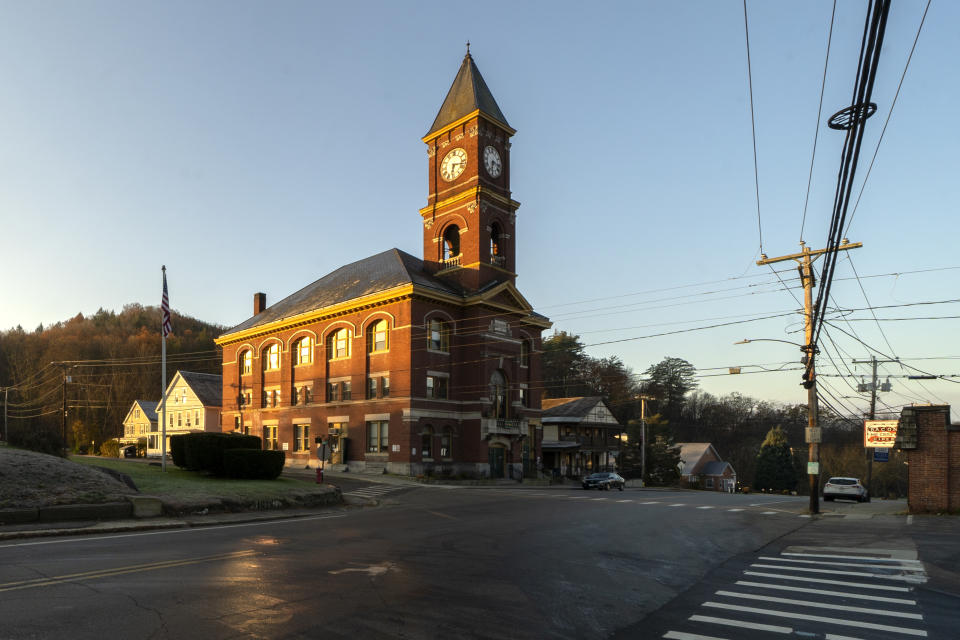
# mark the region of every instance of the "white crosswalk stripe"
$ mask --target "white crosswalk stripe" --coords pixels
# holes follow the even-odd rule
[[[342,495],[346,495],[362,497],[373,497],[382,495],[407,488],[409,486],[404,485],[376,484],[346,492]]]
[[[807,636],[836,640],[863,640],[846,634],[856,628],[872,640],[886,638],[927,637],[923,613],[912,594],[914,587],[909,584],[920,584],[926,581],[925,569],[912,550],[850,549],[792,547],[775,556],[756,556],[756,561],[741,573],[749,579],[739,580],[715,592],[685,624],[669,630],[662,638],[680,640],[710,638],[717,633],[733,633],[732,628],[739,629],[738,637],[754,637],[749,632]],[[814,572],[856,579],[839,580],[809,575]],[[751,570],[762,567],[768,571]]]

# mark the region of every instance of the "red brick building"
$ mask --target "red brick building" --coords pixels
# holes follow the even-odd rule
[[[515,287],[517,207],[510,190],[510,138],[514,134],[468,52],[429,132],[422,139],[427,145],[428,200],[420,211],[423,234],[422,259],[395,248],[339,268],[268,308],[264,293],[254,295],[254,315],[216,339],[223,351],[223,430],[259,434],[267,447],[287,451],[288,464],[316,464],[315,438],[320,437],[332,444],[332,462],[353,470],[410,474],[461,474],[474,477],[515,477],[524,469],[531,473],[540,454],[540,332],[551,324],[534,310]]]
[[[899,421],[896,445],[907,453],[908,473],[908,505],[910,513],[941,512],[960,512],[960,425],[950,424],[950,405],[918,406],[903,407]]]

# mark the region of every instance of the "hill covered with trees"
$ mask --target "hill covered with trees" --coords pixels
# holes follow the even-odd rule
[[[89,318],[80,314],[68,320],[27,332],[20,326],[0,333],[0,387],[7,389],[7,436],[9,443],[57,454],[62,446],[61,417],[64,400],[67,407],[67,446],[74,450],[98,448],[102,442],[122,434],[122,421],[135,399],[159,400],[161,393],[161,324],[159,307],[128,304],[118,313],[101,309]],[[221,374],[221,361],[219,351],[213,341],[225,328],[173,312],[172,322],[174,333],[167,338],[167,382],[178,369]]]

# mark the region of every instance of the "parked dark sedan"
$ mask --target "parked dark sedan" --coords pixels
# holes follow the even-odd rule
[[[622,491],[624,490],[625,482],[624,478],[615,473],[609,472],[592,473],[585,477],[582,482],[583,489],[588,489],[595,488],[603,490],[608,490],[612,488],[617,488]]]
[[[136,457],[136,445],[131,445],[120,448],[120,456],[126,458],[131,458]]]

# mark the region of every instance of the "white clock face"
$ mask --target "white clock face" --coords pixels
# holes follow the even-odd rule
[[[500,176],[502,169],[502,162],[499,152],[492,146],[485,147],[483,156],[484,160],[484,165],[488,173],[491,177],[496,178]]]
[[[467,160],[467,154],[465,150],[461,148],[455,148],[448,153],[443,159],[441,163],[440,172],[443,179],[447,181],[452,181],[461,175],[466,168]]]

